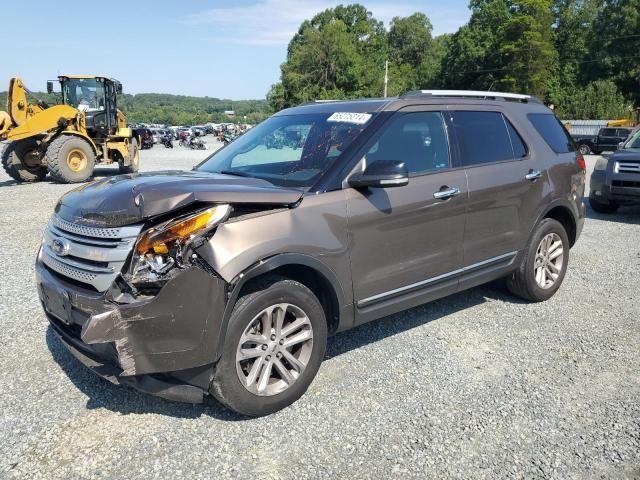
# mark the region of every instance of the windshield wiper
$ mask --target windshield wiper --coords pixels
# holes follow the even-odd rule
[[[242,171],[234,170],[223,170],[218,173],[222,174],[235,176],[246,177],[252,177],[250,174]]]

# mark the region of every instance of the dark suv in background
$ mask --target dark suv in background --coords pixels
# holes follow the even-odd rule
[[[619,145],[619,150],[607,158],[598,158],[590,179],[590,186],[589,203],[593,210],[600,213],[614,213],[621,205],[635,205],[640,204],[640,130],[636,130],[628,139]]]
[[[416,91],[398,98],[308,104],[277,113],[204,161],[191,172],[156,172],[105,178],[65,194],[59,202],[47,228],[36,262],[38,292],[52,327],[72,353],[95,372],[115,382],[175,400],[199,402],[209,393],[231,408],[246,415],[265,415],[291,404],[305,392],[322,362],[328,335],[504,276],[512,293],[533,302],[548,300],[563,283],[571,248],[583,229],[585,162],[575,151],[572,140],[552,112],[534,97],[490,92]]]

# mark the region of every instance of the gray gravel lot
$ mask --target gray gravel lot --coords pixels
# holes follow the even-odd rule
[[[544,304],[523,304],[495,284],[477,288],[341,334],[329,340],[327,357],[308,393],[292,407],[264,419],[243,419],[212,402],[204,407],[167,402],[115,386],[93,375],[66,352],[48,327],[35,293],[33,262],[43,229],[58,197],[72,186],[49,183],[16,186],[2,171],[0,177],[0,259],[4,274],[0,289],[0,478],[13,478],[377,478],[640,478],[640,208],[622,209],[617,215],[601,216],[589,210],[584,233],[572,252],[565,284],[554,298]],[[141,154],[142,169],[189,168],[211,152],[157,147]],[[115,169],[100,168],[97,175],[112,175]],[[587,160],[592,168],[596,156]]]

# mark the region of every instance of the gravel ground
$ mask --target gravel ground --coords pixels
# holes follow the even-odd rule
[[[66,352],[48,327],[35,293],[33,261],[46,222],[59,196],[72,187],[45,182],[32,185],[15,185],[4,173],[0,174],[0,255],[5,275],[0,287],[0,478],[292,478],[640,478],[640,280],[640,208],[624,209],[617,215],[601,216],[589,210],[583,235],[571,254],[568,274],[561,290],[548,302],[532,306],[507,295],[499,285],[484,286],[345,332],[329,340],[327,357],[308,393],[292,407],[264,419],[244,419],[212,402],[204,407],[171,403],[118,387],[93,375]],[[157,147],[141,154],[142,169],[189,168],[209,153]],[[111,175],[115,170],[100,168],[98,176]],[[587,160],[592,169],[595,156]]]

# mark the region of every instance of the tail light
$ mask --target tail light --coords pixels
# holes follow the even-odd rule
[[[576,161],[580,168],[584,171],[586,171],[586,163],[584,158],[582,154],[578,154],[577,157]]]

